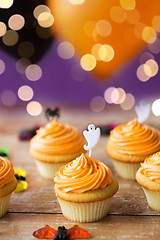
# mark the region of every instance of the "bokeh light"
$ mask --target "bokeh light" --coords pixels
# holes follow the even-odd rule
[[[121,23],[125,21],[126,17],[126,13],[124,9],[119,6],[114,6],[116,7],[112,7],[110,11],[110,16],[113,21],[117,23]]]
[[[24,17],[18,14],[15,14],[11,16],[8,21],[8,26],[13,30],[18,30],[22,29],[25,23],[25,21]]]
[[[160,32],[160,16],[155,16],[152,20],[152,27],[158,32]]]
[[[113,87],[110,87],[106,89],[104,93],[104,98],[107,103],[112,104],[113,102],[111,98],[112,92],[117,88]]]
[[[104,61],[107,62],[111,61],[113,59],[114,55],[114,50],[110,45],[104,44],[106,45],[102,45],[99,49],[99,53],[98,51],[99,55],[99,58]]]
[[[152,104],[152,111],[155,116],[160,116],[160,99],[155,100]]]
[[[4,73],[6,66],[5,68],[5,64],[4,61],[0,59],[0,74],[3,74]]]
[[[103,37],[106,37],[110,35],[112,30],[112,26],[111,25],[108,21],[104,20],[99,20],[96,24],[96,30],[97,34],[98,34]]]
[[[145,27],[144,28],[142,32],[142,37],[145,42],[150,43],[156,42],[155,41],[157,37],[156,31],[151,27],[147,26]]]
[[[26,101],[28,101],[32,99],[34,94],[32,88],[30,86],[25,85],[21,86],[18,90],[18,96],[21,100]]]
[[[139,39],[142,39],[142,33],[144,29],[144,28],[147,26],[143,23],[140,22],[136,24],[134,28],[134,32],[135,36]]]
[[[96,59],[93,55],[89,54],[84,54],[86,55],[83,55],[80,61],[80,64],[83,70],[84,69],[86,71],[90,71],[94,69],[96,65]]]
[[[145,67],[145,64],[142,64],[138,67],[137,72],[137,76],[140,81],[145,82],[149,80],[150,78],[150,77],[147,73],[151,72],[150,68],[148,68],[150,67],[146,65]]]
[[[39,5],[34,9],[33,14],[36,19],[38,19],[38,18],[41,13],[48,12],[50,13],[51,12],[49,8],[45,5]]]
[[[25,58],[19,58],[21,59],[17,60],[16,64],[16,68],[17,72],[21,74],[25,74],[26,67],[27,68],[30,64],[30,63],[29,59]]]
[[[91,54],[96,58],[96,60],[100,61],[101,60],[99,55],[99,51],[102,45],[103,44],[97,44],[93,45],[93,46],[91,50]]]
[[[0,36],[1,38],[4,34],[5,36],[5,34],[7,30],[6,24],[4,22],[0,22]]]
[[[124,102],[126,97],[126,93],[125,93],[124,89],[120,88],[117,88],[113,90],[111,94],[111,98],[113,102],[113,97],[114,97],[114,101],[115,99],[114,103],[116,104],[120,104]],[[115,97],[114,96],[117,94],[117,97]]]
[[[84,0],[68,0],[71,4],[76,5],[80,5],[84,3],[86,1]]]
[[[90,103],[90,107],[93,112],[99,112],[103,111],[105,107],[105,103],[104,98],[100,96],[97,96],[93,98]]]
[[[41,27],[45,28],[48,28],[52,26],[54,22],[54,18],[52,14],[49,12],[44,12],[39,15],[37,21],[38,19],[38,23]]]
[[[5,32],[7,33],[2,37],[3,43],[7,46],[14,46],[18,41],[19,37],[17,32],[13,30],[9,30]]]
[[[155,42],[151,44],[148,44],[148,48],[152,53],[156,54],[160,53],[160,39],[157,38]]]
[[[80,64],[74,64],[71,68],[70,74],[71,74],[72,79],[78,82],[80,82],[84,80],[85,80],[86,75],[86,71],[83,70],[80,66]]]
[[[125,9],[126,10],[130,10],[134,9],[136,5],[136,1],[134,0],[120,0],[120,3],[121,7]]]
[[[123,103],[120,104],[121,108],[124,110],[128,110],[132,109],[135,104],[135,99],[133,95],[129,93],[127,93],[126,96],[125,101],[124,99]]]
[[[37,116],[41,114],[42,110],[42,106],[39,102],[35,101],[32,101],[28,103],[26,107],[27,112],[32,116]]]
[[[28,58],[32,56],[34,54],[35,50],[34,46],[31,42],[27,41],[23,41],[18,47],[18,53],[20,57],[24,58]]]
[[[152,77],[156,75],[158,73],[159,67],[156,61],[152,59],[151,59],[147,61],[146,62],[144,68],[145,73],[149,76]],[[149,67],[150,70],[148,70]]]
[[[137,24],[139,22],[140,18],[140,13],[135,9],[133,10],[127,11],[126,15],[127,13],[126,17],[126,21],[131,24]]]
[[[143,64],[148,60],[150,59],[154,59],[154,56],[149,52],[144,52],[140,57],[140,63]]]
[[[0,8],[8,9],[9,8],[13,5],[14,0],[0,0]]]
[[[62,42],[58,45],[57,50],[57,52],[60,58],[61,57],[63,59],[70,59],[74,56],[75,52],[74,47],[70,42]]]
[[[96,27],[96,22],[94,21],[88,21],[84,23],[83,29],[85,33],[88,37],[92,37],[93,35],[93,33]]]
[[[32,81],[36,81],[40,79],[42,75],[42,71],[40,67],[41,66],[39,66],[35,64],[32,64],[28,66],[25,71],[25,74],[28,79]]]
[[[1,96],[1,101],[4,106],[11,107],[15,105],[16,105],[17,101],[17,99],[16,95],[13,91],[7,90],[3,92]]]

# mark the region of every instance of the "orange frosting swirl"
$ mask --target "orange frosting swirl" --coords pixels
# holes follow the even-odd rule
[[[54,154],[55,155],[71,154],[77,152],[82,149],[85,142],[83,135],[79,133],[77,129],[76,128],[63,123],[59,123],[55,118],[53,121],[49,123],[44,127],[42,127],[38,130],[36,135],[32,138],[31,143],[31,147],[38,152],[50,155]]]
[[[12,163],[8,160],[2,157],[0,157],[0,188],[7,184],[11,182],[14,176],[14,172]]]
[[[109,146],[115,149],[115,151],[121,154],[127,154],[139,156],[144,156],[149,155],[156,152],[160,150],[160,132],[154,128],[151,127],[147,125],[139,123],[136,118],[136,120],[131,121],[127,124],[125,125],[121,125],[115,128],[111,131],[110,137],[108,143]]]
[[[82,193],[91,190],[99,189],[100,188],[104,188],[112,182],[112,173],[110,169],[103,163],[90,157],[89,157],[82,153],[80,157],[78,157],[74,160],[68,164],[60,168],[60,169],[56,174],[56,178],[55,176],[54,181],[56,184],[57,188],[65,192]]]
[[[160,152],[154,154],[148,158],[142,163],[141,164],[140,173],[145,175],[147,177],[152,181],[157,182],[155,183],[160,183]]]

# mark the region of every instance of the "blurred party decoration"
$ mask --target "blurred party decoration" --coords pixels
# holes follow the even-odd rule
[[[38,125],[36,126],[32,127],[34,128],[28,129],[23,129],[19,132],[18,136],[19,140],[24,141],[29,141],[35,134],[36,136],[36,131],[41,127]]]
[[[41,59],[41,58],[46,52],[51,45],[53,41],[53,34],[51,34],[51,27],[54,22],[54,16],[50,12],[49,8],[45,5],[47,0],[40,0],[34,1],[30,0],[24,1],[0,0],[0,48],[1,48],[13,56],[18,59],[21,58],[28,58],[33,63],[35,63]]]
[[[142,123],[145,122],[148,118],[150,114],[151,108],[150,104],[145,102],[146,101],[141,101],[139,104],[134,107],[136,113],[138,118],[138,122]]]
[[[155,100],[152,104],[152,111],[155,116],[160,116],[160,99]]]
[[[14,192],[19,193],[17,192],[21,192],[27,190],[28,186],[28,184],[26,180],[26,171],[24,169],[14,168],[15,176],[17,180],[17,184],[18,183],[16,188]]]
[[[9,151],[6,147],[1,147],[0,145],[0,156],[4,157],[8,159]]]
[[[157,39],[157,32],[160,31],[160,5],[158,0],[149,1],[143,0],[140,1],[136,0],[117,0],[113,1],[99,0],[71,0],[48,0],[48,5],[54,17],[55,21],[53,27],[54,32],[59,39],[69,42],[74,46],[81,59],[81,67],[87,71],[93,71],[98,78],[104,78],[110,75],[115,69],[135,55],[139,51],[147,44],[154,44]]]

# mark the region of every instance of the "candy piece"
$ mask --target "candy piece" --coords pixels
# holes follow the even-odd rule
[[[56,234],[57,231],[53,228],[48,225],[46,225],[46,226],[42,228],[37,230],[34,232],[33,231],[33,236],[40,239],[53,239],[53,237],[57,235]]]
[[[36,131],[41,127],[39,126],[35,126],[34,128],[30,129],[25,129],[20,131],[19,135],[19,139],[23,141],[26,141],[31,139],[36,133]]]
[[[89,232],[82,228],[81,228],[77,225],[75,225],[71,228],[67,230],[64,226],[60,227],[59,226],[57,231],[53,228],[48,225],[46,225],[46,226],[40,229],[35,231],[33,234],[34,237],[41,239],[53,239],[54,236],[54,240],[70,240],[76,238],[82,239],[87,238],[91,237],[90,236]]]
[[[0,156],[4,157],[8,159],[9,151],[8,149],[4,147],[0,147]]]
[[[52,110],[49,108],[46,109],[45,114],[46,117],[48,121],[50,121],[55,117],[59,118],[60,116],[60,110],[57,106],[54,110]]]
[[[105,135],[103,136],[108,135],[109,135],[111,130],[117,126],[117,124],[109,124],[105,125],[100,125],[99,127],[101,131],[101,135]]]
[[[28,184],[26,180],[26,171],[24,169],[14,168],[15,174],[16,179],[17,177],[17,183],[18,181],[17,187],[14,192],[17,192],[15,193],[27,190],[28,186]]]

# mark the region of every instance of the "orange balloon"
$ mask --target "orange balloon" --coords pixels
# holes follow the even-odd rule
[[[48,4],[55,19],[53,27],[54,32],[59,39],[68,41],[74,45],[76,51],[83,61],[87,61],[84,55],[89,54],[93,55],[96,60],[96,64],[89,69],[93,71],[98,78],[104,78],[109,76],[115,69],[133,56],[147,43],[152,43],[156,40],[157,34],[154,28],[159,28],[160,24],[158,20],[160,17],[154,17],[160,15],[160,7],[159,0],[116,0],[49,0]]]

